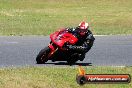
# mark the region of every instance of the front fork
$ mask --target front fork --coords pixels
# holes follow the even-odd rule
[[[50,43],[48,46],[50,49],[51,50],[48,56],[49,59],[58,49],[58,46],[56,49],[53,45],[53,43]]]

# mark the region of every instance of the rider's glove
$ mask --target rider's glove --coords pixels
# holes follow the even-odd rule
[[[75,30],[75,28],[67,28],[68,32],[69,32],[73,33]]]

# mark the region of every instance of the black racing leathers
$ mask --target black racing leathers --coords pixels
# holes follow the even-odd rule
[[[79,40],[75,45],[69,45],[68,48],[73,51],[83,54],[84,54],[90,50],[93,45],[95,39],[91,31],[89,30],[87,31],[83,37],[79,35],[78,30],[78,28],[68,28],[67,30],[77,37]]]

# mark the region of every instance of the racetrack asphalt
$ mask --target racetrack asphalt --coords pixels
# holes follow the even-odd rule
[[[50,41],[49,36],[0,36],[0,67],[14,67],[33,66],[64,66],[68,65],[64,62],[53,62],[49,61],[45,64],[39,64],[41,65],[36,64],[36,60],[35,59],[40,50],[47,46],[49,42]],[[96,39],[94,44],[90,51],[86,54],[86,57],[82,63],[82,61],[78,61],[74,66],[78,65],[89,66],[132,66],[132,35],[115,35],[113,36],[95,36]]]

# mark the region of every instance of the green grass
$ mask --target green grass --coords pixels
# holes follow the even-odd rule
[[[94,34],[132,34],[132,0],[0,0],[0,35],[47,35],[55,31],[59,28],[66,27],[71,26],[69,27],[77,26],[80,22],[80,21],[84,20],[89,22]]]
[[[128,84],[86,84],[82,86],[78,85],[76,82],[76,75],[78,72],[78,67],[72,67],[68,66],[66,67],[35,67],[17,68],[6,68],[0,69],[0,88],[132,88],[132,82]],[[97,67],[91,66],[93,67],[83,67],[86,71],[86,73],[92,74],[128,74],[132,75],[132,67]]]

